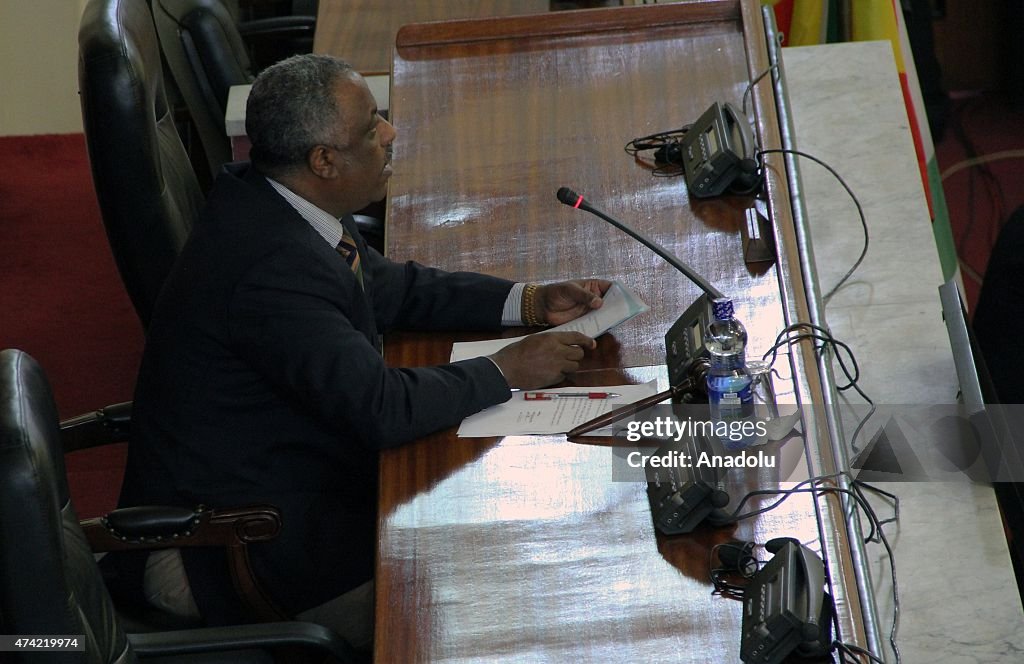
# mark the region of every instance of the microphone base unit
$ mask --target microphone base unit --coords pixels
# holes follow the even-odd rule
[[[779,664],[793,657],[808,658],[823,658],[831,651],[833,602],[831,597],[825,590],[826,581],[823,562],[819,556],[793,538],[777,538],[766,543],[765,549],[775,555],[754,576],[745,588],[740,650],[740,660],[746,664]]]
[[[746,194],[753,193],[761,186],[761,176],[757,161],[752,127],[743,114],[731,104],[715,101],[690,128],[680,141],[680,150],[686,183],[690,194],[697,198],[715,197],[725,193]]]
[[[676,535],[689,533],[706,520],[716,508],[712,501],[714,492],[719,491],[702,480],[685,481],[682,485],[666,482],[648,482],[647,494],[655,527],[661,533],[667,535]]]
[[[729,494],[719,487],[721,477],[717,468],[699,468],[692,462],[687,464],[652,466],[646,467],[647,493],[653,522],[657,531],[665,535],[676,535],[689,533],[706,521],[714,522],[716,517],[729,502]],[[661,446],[653,453],[653,457],[672,457],[696,460],[702,452],[710,451],[710,443],[704,437],[689,435],[677,442],[671,441]]]
[[[669,384],[681,388],[677,400],[683,403],[698,403],[707,401],[706,378],[710,355],[704,343],[704,333],[712,319],[710,300],[708,294],[702,294],[680,317],[669,329],[665,335],[666,361]]]

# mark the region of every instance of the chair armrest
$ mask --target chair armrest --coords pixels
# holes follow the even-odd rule
[[[330,630],[317,624],[298,622],[277,622],[271,623],[204,628],[127,635],[133,649],[141,657],[169,656],[251,649],[255,648],[300,647],[325,655],[331,655],[341,662],[357,662],[358,658],[350,644]]]
[[[235,591],[255,618],[265,622],[290,618],[257,582],[250,563],[247,545],[271,540],[280,533],[282,522],[279,511],[275,507],[261,506],[211,510],[202,506],[195,509],[159,506],[141,506],[115,510],[102,517],[81,521],[81,527],[93,553],[132,550],[138,551],[188,547],[214,547],[224,549]]]
[[[140,506],[117,509],[102,517],[83,520],[81,525],[92,550],[97,552],[137,549],[149,550],[195,546],[230,546],[269,541],[279,534],[281,527],[281,516],[276,508],[268,506],[253,506],[238,508],[213,510],[200,506],[193,510],[185,508],[164,506]]]
[[[129,436],[132,412],[132,402],[125,402],[107,406],[92,412],[76,416],[62,421],[60,425],[62,442],[65,453],[113,443],[127,442]]]

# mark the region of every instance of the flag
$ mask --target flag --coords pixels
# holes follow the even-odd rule
[[[892,45],[924,189],[930,212],[944,279],[949,279],[958,273],[958,260],[940,175],[924,104],[902,11],[898,0],[856,0],[851,7],[851,36],[853,40],[889,40]]]
[[[958,274],[958,261],[940,176],[923,100],[899,0],[762,0],[763,4],[772,6],[778,31],[783,33],[783,46],[811,45],[839,41],[889,40],[892,46],[911,132],[944,278],[948,279]]]
[[[798,46],[843,41],[844,37],[842,30],[842,0],[762,0],[764,4],[773,6],[777,29],[782,36],[784,46]]]

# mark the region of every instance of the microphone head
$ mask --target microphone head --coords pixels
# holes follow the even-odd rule
[[[582,204],[582,197],[572,190],[566,187],[560,187],[556,194],[559,201],[564,204],[574,207],[578,207],[581,202]]]

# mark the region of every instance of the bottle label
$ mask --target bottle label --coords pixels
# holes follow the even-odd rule
[[[709,385],[709,399],[710,403],[726,407],[732,406],[734,407],[753,402],[753,395],[750,381],[738,391],[720,391]]]
[[[709,378],[709,388],[708,392],[711,420],[715,423],[725,423],[728,431],[732,432],[733,423],[747,421],[754,417],[754,409],[752,385],[748,377],[747,381],[738,389],[735,383],[722,390],[714,389]],[[726,450],[734,450],[746,447],[756,442],[756,437],[734,433],[730,433],[726,435],[718,434],[718,439]]]

